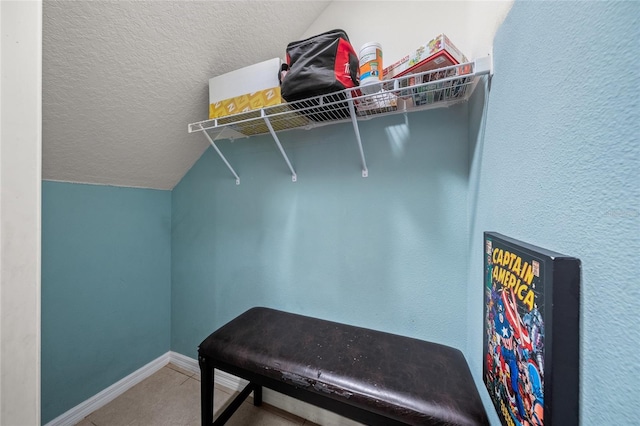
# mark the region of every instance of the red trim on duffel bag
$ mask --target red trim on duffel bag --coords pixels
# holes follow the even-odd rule
[[[343,84],[345,88],[350,88],[355,86],[355,85],[351,77],[350,62],[350,55],[357,56],[351,44],[347,41],[341,38],[339,41],[336,54],[334,70],[336,78],[339,82]]]

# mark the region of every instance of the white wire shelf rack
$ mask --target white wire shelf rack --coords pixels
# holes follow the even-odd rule
[[[492,73],[492,59],[488,56],[471,62],[400,77],[365,86],[358,87],[316,97],[276,105],[241,113],[194,123],[188,125],[189,133],[202,132],[235,177],[236,184],[240,184],[240,178],[216,145],[215,140],[235,139],[270,133],[274,140],[291,172],[293,182],[297,181],[297,175],[278,137],[278,132],[294,129],[308,129],[345,122],[352,122],[362,162],[362,177],[368,177],[368,171],[358,125],[359,121],[392,114],[407,113],[434,108],[446,107],[468,100],[479,77]]]

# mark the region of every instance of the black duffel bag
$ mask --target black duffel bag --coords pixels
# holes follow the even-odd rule
[[[342,119],[350,116],[344,93],[334,93],[345,89],[359,86],[359,61],[356,53],[349,41],[347,34],[342,30],[332,30],[304,40],[289,43],[286,52],[288,70],[281,81],[281,95],[291,106],[315,121],[321,121],[333,119]]]

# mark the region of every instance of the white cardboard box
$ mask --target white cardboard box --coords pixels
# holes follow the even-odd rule
[[[282,62],[280,58],[275,58],[249,66],[209,79],[209,101],[211,105],[221,101],[279,86],[278,76]]]

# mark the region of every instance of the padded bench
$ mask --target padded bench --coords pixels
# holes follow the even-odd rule
[[[223,326],[204,340],[199,347],[199,361],[201,372],[201,393],[202,425],[224,424],[253,390],[255,406],[261,404],[263,386],[369,425],[488,425],[489,423],[478,392],[463,354],[457,349],[406,337],[264,308],[253,308]],[[247,386],[213,423],[214,368],[250,381]]]

